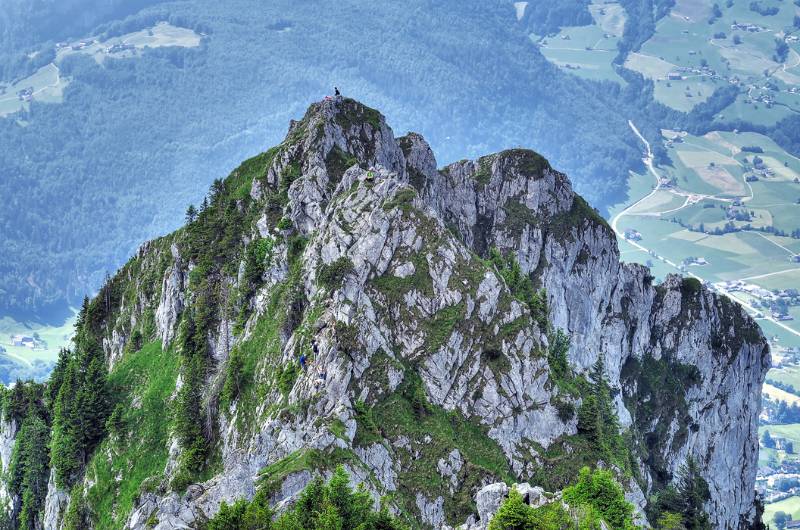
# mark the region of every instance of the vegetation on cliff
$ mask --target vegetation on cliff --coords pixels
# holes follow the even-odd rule
[[[350,485],[350,477],[340,465],[334,471],[331,477],[327,482],[318,477],[305,487],[294,506],[280,514],[276,514],[271,508],[268,497],[262,492],[257,493],[252,501],[240,500],[230,506],[223,503],[218,514],[205,525],[204,530],[304,530],[308,529],[333,530],[405,530],[407,527],[390,514],[384,505],[378,512],[374,508],[374,499],[361,485],[354,491]]]

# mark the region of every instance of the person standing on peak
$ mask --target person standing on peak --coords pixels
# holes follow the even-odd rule
[[[335,94],[334,92],[335,97],[341,97],[341,94],[338,88],[338,87],[335,86],[334,88],[335,90]]]

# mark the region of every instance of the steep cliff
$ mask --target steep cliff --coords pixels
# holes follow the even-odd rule
[[[77,474],[54,473],[43,510],[49,527],[71,526],[74,520],[100,528],[193,528],[215,514],[223,501],[252,497],[260,487],[279,508],[290,501],[316,473],[328,474],[338,464],[415,526],[482,525],[473,496],[490,483],[526,482],[554,492],[573,482],[583,464],[611,468],[636,506],[641,525],[654,508],[649,499],[669,485],[690,458],[709,487],[704,507],[714,528],[745,529],[752,523],[760,390],[770,360],[767,345],[755,323],[739,307],[690,280],[673,277],[656,286],[644,267],[620,263],[614,235],[603,219],[572,190],[569,180],[533,151],[515,149],[438,169],[432,150],[417,133],[396,139],[378,111],[339,97],[312,105],[301,121],[292,123],[284,143],[250,160],[212,188],[209,199],[181,230],[145,245],[84,310],[80,326],[104,351],[112,400],[104,434],[86,447],[86,463]]]

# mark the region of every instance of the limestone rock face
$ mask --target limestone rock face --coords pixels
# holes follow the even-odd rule
[[[356,403],[380,404],[416,380],[431,406],[470,419],[498,449],[512,474],[524,480],[535,473],[540,452],[576,432],[576,418],[557,409],[559,401],[571,401],[552,383],[546,354],[550,332],[561,330],[570,337],[569,364],[576,374],[585,374],[599,361],[614,393],[620,426],[655,441],[650,447],[632,447],[643,480],[625,486],[642,522],[646,495],[666,485],[689,456],[698,460],[712,495],[706,507],[716,528],[744,528],[752,517],[760,388],[770,359],[766,343],[753,322],[737,306],[677,276],[655,286],[645,267],[621,263],[612,230],[572,189],[569,180],[532,151],[512,150],[438,169],[434,155],[422,137],[413,133],[396,140],[379,114],[350,100],[334,99],[313,106],[301,122],[295,122],[262,181],[255,181],[250,196],[263,199],[290,169],[298,176],[290,185],[284,215],[291,220],[294,233],[309,239],[301,258],[305,311],[314,311],[314,339],[319,352],[310,369],[301,373],[288,395],[287,406],[302,407],[295,415],[267,415],[247,432],[239,431],[236,421],[221,421],[223,472],[205,483],[197,496],[144,497],[128,524],[139,529],[151,514],[171,524],[190,524],[193,514],[213,515],[221,502],[254,495],[257,473],[271,464],[306,451],[351,450],[355,460],[346,464],[353,477],[363,477],[377,496],[396,491],[435,439],[405,434],[380,436],[368,445],[359,439],[364,428]],[[449,497],[465,487],[477,494],[477,509],[470,522],[481,528],[508,492],[486,472],[471,476],[469,456],[449,446],[433,462],[433,470],[443,483],[443,491],[418,490],[401,509],[410,510],[425,525],[437,528],[456,523],[448,517]],[[496,271],[481,260],[492,248],[511,256],[546,294],[550,329],[540,329],[526,306],[514,297]],[[177,259],[166,275],[157,314],[159,334],[165,344],[171,339],[184,299],[181,294],[187,267]],[[305,470],[284,476],[274,492],[274,501],[284,506],[313,476]],[[272,264],[251,321],[265,313],[269,289],[286,278],[286,267]],[[297,348],[307,347],[307,336],[298,331],[284,335],[281,364],[291,364]],[[643,374],[656,369],[673,375],[672,389],[656,388]],[[332,267],[346,263],[346,271],[334,287],[322,287],[320,278]],[[273,235],[266,216],[260,216],[252,231],[257,238]],[[536,483],[525,490],[532,503],[545,502]],[[667,399],[665,392],[678,389],[680,399]],[[647,414],[640,402],[659,404]],[[282,399],[274,389],[266,401]],[[224,341],[238,340],[225,332]],[[342,425],[336,434],[328,427]]]
[[[476,493],[477,517],[477,525],[472,526],[472,528],[487,528],[488,524],[503,502],[508,496],[510,488],[506,483],[493,483],[482,488]]]
[[[43,521],[43,525],[46,530],[60,530],[63,526],[63,520],[70,498],[69,494],[57,487],[55,480],[55,472],[51,471],[46,495]]]
[[[649,489],[665,475],[674,476],[690,455],[700,461],[712,492],[707,508],[716,528],[735,528],[751,515],[758,449],[756,429],[762,381],[769,366],[769,351],[756,326],[738,306],[674,275],[660,285],[654,285],[645,267],[621,263],[613,232],[572,190],[567,179],[532,154],[508,151],[472,162],[459,162],[438,174],[426,163],[416,170],[426,175],[423,194],[444,219],[457,226],[463,240],[479,253],[491,247],[514,253],[523,270],[534,275],[547,293],[551,324],[571,337],[570,364],[576,371],[587,371],[601,358],[609,384],[620,390],[617,411],[623,427],[632,426],[645,436],[658,433],[657,460],[664,463],[655,469],[642,465]],[[652,396],[652,389],[643,392],[636,379],[652,366],[683,366],[690,383],[675,409],[662,397],[663,407],[658,418],[642,416],[638,407]],[[534,178],[525,177],[526,166],[541,168]],[[665,439],[658,424],[673,425]]]
[[[4,419],[0,421],[0,465],[2,470],[8,470],[10,465],[16,435],[18,429],[15,420],[7,421]],[[6,481],[0,481],[0,506],[7,506],[13,513],[19,508],[13,504],[18,500],[13,498],[9,491]]]
[[[583,378],[598,365],[611,389],[622,430],[629,431],[637,480],[623,484],[643,523],[646,498],[667,485],[690,456],[697,460],[711,495],[706,506],[714,528],[745,529],[752,518],[761,384],[770,361],[767,344],[754,322],[737,306],[692,282],[674,276],[656,286],[645,267],[621,263],[614,235],[603,219],[572,190],[569,180],[533,151],[515,149],[438,169],[432,150],[418,133],[396,138],[379,113],[351,100],[336,98],[313,105],[301,121],[292,123],[286,140],[265,158],[263,170],[237,208],[249,208],[242,252],[218,256],[228,264],[217,284],[225,295],[208,332],[209,372],[204,397],[219,458],[216,475],[179,493],[166,488],[181,450],[175,445],[158,486],[140,494],[127,521],[127,528],[191,528],[215,514],[222,503],[254,496],[259,481],[279,510],[291,504],[308,481],[340,464],[377,499],[389,494],[392,509],[429,528],[483,528],[509,491],[506,483],[517,482],[531,505],[545,503],[542,469],[558,450],[567,458],[575,448],[581,397],[564,389],[550,367],[549,352],[558,330],[571,339],[567,358],[572,377]],[[138,258],[158,286],[145,292],[108,333],[109,359],[134,354],[132,324],[154,315],[154,336],[166,349],[175,342],[180,322],[194,300],[188,284],[194,264],[178,243],[146,245]],[[250,385],[229,402],[218,399],[235,348],[257,340],[261,353],[252,360]],[[497,253],[511,259],[546,301],[545,323],[517,293],[489,258]],[[254,266],[246,247],[268,240],[269,249]],[[246,278],[256,278],[258,288],[247,298],[241,294]],[[64,503],[55,490],[48,497],[48,515]],[[275,299],[288,301],[276,309]]]
[[[171,251],[174,262],[164,277],[162,283],[161,297],[156,312],[156,321],[158,333],[165,349],[175,336],[178,318],[184,306],[185,274],[181,265],[179,249],[172,245]]]

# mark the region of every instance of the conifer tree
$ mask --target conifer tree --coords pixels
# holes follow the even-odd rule
[[[194,222],[197,216],[197,210],[195,206],[190,204],[186,211],[185,216],[185,220],[187,224]]]
[[[693,457],[689,457],[686,462],[680,469],[678,475],[678,490],[683,501],[683,514],[684,526],[689,530],[710,530],[711,526],[703,506],[710,497],[708,485],[700,474],[699,466]]]
[[[83,383],[77,397],[83,428],[83,438],[82,442],[86,452],[90,451],[102,438],[105,432],[105,423],[109,413],[109,395],[107,385],[107,372],[104,361],[97,356],[90,360],[85,372]]]
[[[184,382],[176,398],[175,427],[178,440],[183,450],[181,457],[184,470],[190,474],[195,473],[201,470],[205,462],[207,447],[203,432],[204,418],[202,407],[202,386],[204,378],[204,361],[199,355],[194,355],[186,358],[183,371]]]
[[[18,382],[19,394],[24,400],[26,408],[19,418],[20,426],[15,439],[8,470],[6,471],[8,490],[10,494],[20,499],[19,511],[13,514],[8,523],[15,522],[14,528],[31,529],[41,528],[40,513],[46,496],[49,473],[49,449],[50,431],[47,421],[47,411],[43,405],[44,395],[44,386],[31,381],[26,383]]]
[[[223,504],[218,514],[208,522],[207,530],[407,530],[405,526],[396,520],[384,506],[378,513],[373,508],[373,500],[361,484],[355,491],[350,485],[350,478],[340,465],[334,472],[328,484],[319,476],[308,484],[293,507],[273,520],[273,513],[269,506],[269,495],[263,489],[258,491],[253,500],[248,503],[240,500],[231,506]]]
[[[33,530],[41,527],[40,512],[46,495],[49,471],[48,460],[48,447],[50,436],[50,431],[43,419],[36,414],[30,414],[25,421],[25,431],[22,440],[24,455],[24,471],[22,479],[22,505],[19,518],[19,528]]]
[[[297,503],[298,522],[304,527],[310,527],[313,523],[313,514],[321,508],[321,501],[325,494],[325,484],[322,478],[318,476],[304,489]]]
[[[79,470],[83,459],[81,446],[79,437],[81,428],[79,413],[75,398],[80,388],[79,370],[77,360],[73,357],[67,365],[54,407],[51,453],[51,465],[55,471],[56,483],[63,488],[71,485]]]
[[[353,528],[350,526],[345,527],[343,518],[335,506],[327,499],[323,504],[322,509],[316,515],[316,520],[313,529],[316,530],[342,530],[345,528]]]
[[[487,530],[535,530],[533,525],[532,514],[532,508],[525,503],[520,493],[514,486],[509,493],[508,498],[504,501],[491,521]]]
[[[18,378],[15,383],[8,398],[7,408],[6,409],[6,419],[15,421],[19,424],[26,414],[28,407],[28,402],[24,383]]]
[[[61,348],[59,355],[56,363],[48,381],[46,394],[48,407],[52,410],[54,405],[64,376],[64,372],[69,361],[70,355],[70,351],[65,348]]]

